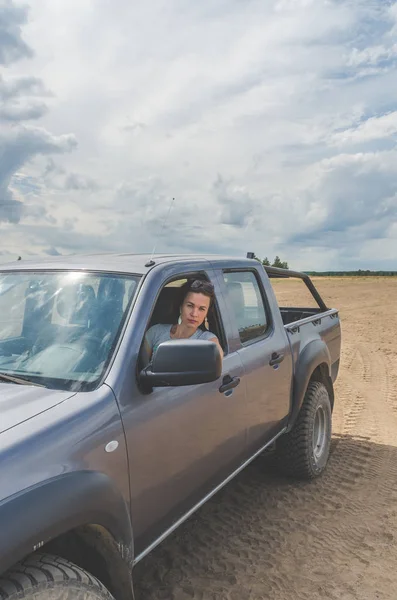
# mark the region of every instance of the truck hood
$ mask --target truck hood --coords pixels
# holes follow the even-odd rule
[[[0,433],[1,433],[49,409],[63,401],[75,395],[75,392],[69,392],[54,390],[26,385],[11,384],[0,382]]]

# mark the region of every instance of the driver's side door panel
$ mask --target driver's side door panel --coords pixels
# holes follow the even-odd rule
[[[174,524],[199,503],[243,463],[245,452],[246,425],[245,420],[246,400],[242,361],[236,351],[224,356],[222,377],[214,382],[191,386],[155,388],[150,394],[145,395],[136,388],[129,399],[122,402],[130,465],[131,493],[131,511],[137,556],[141,553]],[[240,385],[224,393],[219,391],[225,375],[242,378]],[[206,274],[215,286],[215,292],[219,297],[218,309],[223,301],[211,271],[207,269]]]
[[[245,442],[244,412],[245,394],[242,384],[227,396],[219,391],[222,380],[195,386],[162,388],[156,388],[135,410],[134,420],[137,426],[130,430],[127,437],[130,460],[131,488],[131,508],[136,541],[136,551],[139,553],[206,496],[241,464],[244,456]],[[242,367],[238,354],[226,357],[224,364],[224,373],[231,372],[237,376],[242,376]]]

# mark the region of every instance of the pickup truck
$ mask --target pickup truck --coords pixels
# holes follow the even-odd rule
[[[329,456],[335,381],[339,370],[341,336],[338,309],[328,308],[307,274],[263,266],[250,255],[243,257],[120,254],[59,257],[36,262],[22,261],[0,266],[0,599],[73,598],[131,600],[134,596],[132,578],[134,566],[249,463],[266,450],[272,463],[291,477],[313,479],[324,471]],[[218,337],[224,356],[215,341],[190,339],[172,340],[159,345],[150,363],[144,362],[142,352],[147,329],[156,323],[176,323],[178,290],[190,277],[211,282],[216,296],[208,318],[208,329]],[[279,307],[271,278],[298,278],[313,300],[311,308]]]

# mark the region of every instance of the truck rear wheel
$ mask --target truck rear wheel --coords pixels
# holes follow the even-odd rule
[[[313,381],[309,383],[299,415],[296,422],[291,431],[279,438],[276,445],[275,457],[277,466],[286,474],[302,479],[312,479],[319,476],[324,471],[329,457],[332,428],[332,414],[329,396],[326,386],[320,382]]]
[[[31,600],[113,600],[113,596],[95,577],[72,563],[62,558],[46,554],[33,554],[15,565],[6,573],[0,577],[0,599],[5,600],[20,600],[24,599]]]

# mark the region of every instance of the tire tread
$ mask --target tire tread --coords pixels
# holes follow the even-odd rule
[[[7,573],[0,577],[0,600],[7,600],[11,598],[22,598],[28,593],[33,593],[40,585],[40,589],[53,587],[57,584],[61,584],[76,583],[87,589],[94,589],[102,594],[104,598],[112,599],[111,594],[101,582],[95,577],[73,563],[63,558],[47,554],[41,554],[37,553],[27,557],[22,561],[13,566]]]
[[[299,479],[312,479],[321,474],[313,468],[308,450],[308,442],[309,431],[313,417],[313,413],[317,405],[318,397],[319,393],[324,390],[328,393],[325,386],[322,382],[313,381],[310,382],[305,395],[303,403],[296,422],[293,428],[286,434],[280,437],[275,456],[275,463],[277,468],[287,475],[295,477]]]

